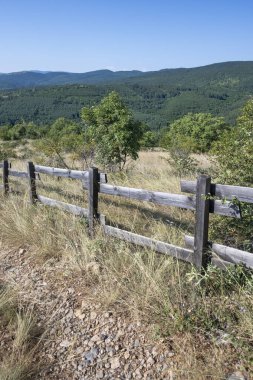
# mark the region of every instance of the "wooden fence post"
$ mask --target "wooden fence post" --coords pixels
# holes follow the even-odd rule
[[[98,200],[99,184],[98,179],[99,181],[99,176],[98,169],[93,167],[89,169],[89,174],[88,195],[88,200],[89,204],[88,211],[89,229],[89,233],[90,237],[94,237],[94,229],[95,219],[98,219]]]
[[[28,180],[29,186],[29,193],[30,203],[35,204],[36,200],[37,200],[36,185],[36,181],[35,168],[33,162],[28,162],[27,165]]]
[[[8,195],[9,191],[9,164],[7,160],[4,160],[3,163],[3,189],[4,195]]]
[[[207,266],[208,260],[208,236],[209,220],[210,200],[207,196],[210,194],[211,182],[211,177],[204,175],[200,175],[197,180],[196,197],[196,210],[195,229],[194,244],[193,263],[199,268]]]

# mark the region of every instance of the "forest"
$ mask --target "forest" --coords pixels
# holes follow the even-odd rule
[[[19,79],[9,83],[3,82],[3,75],[0,76],[0,125],[13,125],[22,121],[38,124],[50,124],[58,118],[63,117],[80,122],[80,108],[96,105],[111,91],[117,91],[138,120],[145,123],[153,130],[158,131],[169,125],[173,121],[191,112],[196,113],[200,112],[211,113],[216,116],[223,116],[227,122],[234,123],[243,105],[253,93],[253,62],[227,62],[197,68],[185,69],[167,69],[159,71],[143,73],[139,72],[122,72],[115,76],[108,75],[108,71],[99,71],[97,75],[86,76],[82,74],[77,74],[73,77],[67,75],[58,77],[45,82],[32,80],[27,73],[19,73]],[[48,83],[54,83],[50,87]]]

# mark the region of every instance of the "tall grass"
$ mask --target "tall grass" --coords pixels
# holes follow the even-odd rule
[[[25,246],[34,254],[34,261],[41,263],[49,258],[64,261],[68,270],[85,278],[90,298],[100,302],[104,308],[113,307],[120,311],[144,322],[149,328],[147,332],[154,339],[162,340],[173,349],[178,366],[175,370],[178,379],[219,379],[238,368],[250,375],[252,366],[253,326],[252,318],[253,312],[253,282],[252,273],[240,267],[232,268],[225,273],[210,266],[205,273],[199,273],[190,265],[156,253],[147,249],[141,249],[121,241],[104,236],[98,225],[95,240],[88,239],[86,220],[41,205],[33,206],[29,205],[26,196],[10,195],[7,199],[1,198],[0,207],[1,226],[0,235],[3,244],[14,247]],[[106,215],[111,223],[141,234],[183,246],[184,233],[193,233],[194,214],[189,211],[157,206],[147,203],[100,195],[100,211]],[[129,168],[127,172],[109,175],[109,183],[175,193],[179,191],[179,179],[173,175],[166,161],[161,158],[162,153],[145,153],[141,155],[141,160]],[[85,207],[86,195],[80,184],[76,181],[43,177],[38,187],[39,193]],[[26,192],[24,184],[19,186]]]

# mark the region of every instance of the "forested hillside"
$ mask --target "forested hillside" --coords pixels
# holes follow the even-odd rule
[[[174,120],[189,112],[209,112],[215,115],[222,115],[230,122],[234,121],[241,107],[253,93],[253,62],[227,62],[202,67],[187,69],[169,69],[153,72],[144,73],[135,71],[115,73],[106,70],[93,73],[93,80],[91,73],[81,74],[72,74],[76,77],[71,77],[70,83],[78,82],[75,84],[58,85],[67,82],[68,73],[48,73],[49,83],[58,84],[53,86],[45,86],[45,83],[37,82],[24,82],[20,79],[14,87],[30,87],[24,88],[4,90],[0,90],[0,124],[14,124],[20,120],[31,121],[40,124],[50,123],[60,116],[78,120],[80,109],[84,106],[96,105],[110,91],[115,90],[120,94],[124,101],[133,112],[135,117],[145,122],[153,129],[158,130]],[[40,72],[40,78],[46,75]]]

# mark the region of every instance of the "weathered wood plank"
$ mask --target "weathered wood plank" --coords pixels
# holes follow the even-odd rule
[[[161,205],[172,206],[186,209],[195,210],[195,206],[196,202],[195,197],[187,196],[179,194],[173,194],[161,192],[156,192],[133,188],[118,186],[107,184],[100,184],[99,188],[99,192],[105,194],[109,195],[125,197],[126,198],[152,202]],[[229,202],[216,201],[210,200],[210,212],[226,216],[240,218],[240,210],[238,206],[233,204]],[[83,188],[87,189],[89,184],[83,181]]]
[[[22,178],[28,178],[28,173],[26,172],[21,171],[9,170],[9,176],[12,176]]]
[[[98,219],[98,198],[99,182],[98,184],[99,176],[98,169],[96,168],[90,168],[89,171],[89,179],[88,196],[89,208],[88,206],[89,214],[88,218],[89,220],[89,233],[90,237],[94,237],[94,230],[95,220]]]
[[[209,219],[210,201],[207,196],[210,192],[211,178],[212,177],[204,175],[199,176],[197,181],[196,198],[195,228],[193,256],[193,263],[199,268],[207,266],[208,260],[208,239]]]
[[[81,207],[63,202],[50,198],[40,195],[38,195],[38,201],[45,205],[58,208],[66,211],[78,216],[83,216],[87,217],[88,215],[88,210]]]
[[[179,194],[171,194],[163,192],[156,192],[133,188],[117,186],[106,184],[100,184],[99,192],[105,194],[124,197],[143,201],[147,201],[162,205],[173,206],[188,209],[195,210],[195,198]]]
[[[37,200],[36,183],[35,168],[33,162],[28,162],[27,165],[27,175],[29,187],[29,193],[30,203],[35,204],[35,203]]]
[[[240,219],[241,217],[241,211],[239,205],[232,203],[228,201],[214,200],[210,200],[210,208],[209,212],[224,216],[236,218]]]
[[[4,195],[8,195],[9,191],[9,164],[7,160],[3,161],[3,187]]]
[[[67,178],[78,179],[83,180],[85,184],[86,182],[88,185],[89,175],[89,171],[85,171],[73,170],[58,168],[48,167],[39,165],[35,165],[35,169],[36,173],[46,174],[48,175]],[[104,173],[99,173],[99,180],[102,184],[107,182],[107,175]]]
[[[192,263],[192,257],[193,251],[160,241],[159,241],[130,232],[113,227],[104,224],[103,228],[106,235],[109,235],[134,244],[149,248],[157,252],[177,258]]]
[[[228,200],[233,200],[231,199],[236,198],[240,201],[248,203],[253,203],[253,188],[248,187],[236,186],[229,185],[215,184],[211,184],[211,194],[218,197],[224,198]],[[196,193],[196,181],[181,181],[181,190],[182,192],[191,193]]]
[[[214,243],[209,242],[209,245],[213,252],[214,253],[219,257],[225,261],[235,264],[239,264],[241,263],[245,264],[248,268],[253,268],[253,253],[251,253],[230,247],[225,246],[220,244]],[[192,236],[186,235],[185,237],[185,241],[186,247],[193,248],[194,243],[194,239]]]

